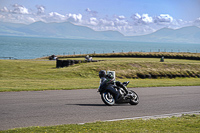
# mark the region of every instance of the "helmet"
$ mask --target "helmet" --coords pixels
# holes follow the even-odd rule
[[[113,79],[114,78],[112,73],[108,73],[107,76],[108,78]]]
[[[101,70],[100,72],[99,70],[99,76],[100,78],[105,77],[106,77],[106,71],[105,70]]]

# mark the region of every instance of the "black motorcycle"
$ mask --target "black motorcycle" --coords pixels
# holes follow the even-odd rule
[[[128,94],[126,94],[125,90],[122,88],[116,85],[115,84],[114,80],[111,84],[107,85],[106,86],[101,83],[100,84],[99,89],[98,87],[98,92],[100,92],[101,98],[103,102],[107,105],[111,106],[115,104],[115,103],[119,104],[124,103],[130,103],[132,105],[137,105],[139,102],[139,98],[136,92],[132,91],[133,90],[128,90]],[[109,86],[110,87],[114,88],[119,95],[119,96],[116,100],[116,94],[113,94],[111,90],[110,92]],[[122,84],[127,88],[128,83],[129,85],[129,80],[128,82],[123,82]]]

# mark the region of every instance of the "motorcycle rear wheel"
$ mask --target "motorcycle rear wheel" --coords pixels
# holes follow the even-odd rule
[[[131,93],[133,93],[134,98],[133,96],[130,100],[130,104],[133,105],[137,105],[139,102],[139,97],[136,92],[135,92],[131,90],[130,89]]]
[[[109,92],[103,92],[105,93],[101,93],[101,98],[103,102],[107,105],[111,106],[115,104],[115,100],[113,94]]]

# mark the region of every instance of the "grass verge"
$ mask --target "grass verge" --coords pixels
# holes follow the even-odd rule
[[[142,87],[165,86],[200,86],[199,78],[195,78],[200,72],[200,61],[196,60],[190,60],[166,59],[164,63],[155,58],[149,59],[145,58],[95,58],[93,59],[106,60],[101,62],[87,63],[75,64],[75,65],[63,68],[56,68],[56,62],[44,60],[40,61],[36,60],[0,60],[0,92],[7,91],[21,91],[44,90],[74,89],[98,88],[99,84],[98,72],[101,70],[111,70],[116,71],[117,80],[121,81],[125,81],[129,80],[132,83],[127,87]],[[154,79],[140,79],[141,75],[150,75],[158,76]],[[176,78],[171,79],[166,75],[176,75]],[[180,75],[185,75],[189,78],[184,78]]]
[[[99,85],[99,78],[93,78],[89,79],[81,78],[68,78],[64,80],[37,80],[29,79],[19,80],[21,79],[15,80],[16,79],[8,80],[0,80],[0,92],[19,91],[34,91],[53,90],[63,90],[82,89],[97,89]],[[175,79],[119,79],[118,81],[122,82],[126,81],[130,81],[130,83],[128,86],[129,88],[136,87],[158,87],[177,86],[200,86],[200,83],[198,78],[177,78]]]
[[[200,131],[200,115],[184,115],[180,117],[165,118],[159,119],[154,119],[144,120],[140,119],[132,120],[127,120],[111,122],[102,122],[88,123],[81,125],[76,124],[64,125],[55,126],[43,127],[36,127],[20,128],[4,131],[0,131],[2,133],[37,133],[35,132],[40,133],[40,132],[45,133],[62,133],[66,132],[73,133],[83,133],[87,132],[96,133],[96,132],[101,133],[106,133],[110,132],[114,133],[131,132],[141,133],[146,132],[152,132],[150,133],[158,132],[167,133],[171,132],[176,133],[182,132],[180,133],[199,133]]]

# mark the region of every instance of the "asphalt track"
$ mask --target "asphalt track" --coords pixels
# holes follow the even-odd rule
[[[64,124],[81,123],[85,123],[90,122],[111,120],[116,119],[127,119],[137,117],[157,115],[168,114],[183,112],[200,111],[200,86],[193,86],[189,87],[162,87],[140,88],[130,88],[138,93],[140,99],[140,103],[135,106],[127,104],[123,104],[112,106],[107,106],[101,101],[99,93],[95,89],[79,90],[66,90],[44,91],[11,92],[4,92],[0,93],[0,130],[5,130],[19,127],[40,126],[47,126]]]

